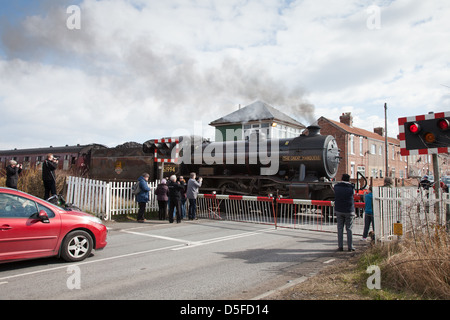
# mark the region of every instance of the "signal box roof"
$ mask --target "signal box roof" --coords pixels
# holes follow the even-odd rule
[[[296,128],[306,128],[306,126],[280,111],[266,103],[261,101],[257,101],[229,114],[210,123],[210,125],[215,127],[220,126],[232,124],[240,124],[247,123],[255,121],[267,121],[282,122]]]

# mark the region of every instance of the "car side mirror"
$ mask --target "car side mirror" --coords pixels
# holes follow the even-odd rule
[[[38,215],[39,220],[43,223],[48,223],[50,222],[49,219],[47,212],[43,210],[41,210]]]

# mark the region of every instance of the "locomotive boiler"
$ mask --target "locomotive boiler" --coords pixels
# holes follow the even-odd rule
[[[203,183],[200,191],[204,193],[217,192],[222,194],[276,196],[286,196],[299,199],[330,200],[334,199],[334,193],[330,182],[336,175],[340,159],[338,146],[335,139],[331,136],[324,136],[320,134],[320,126],[310,126],[298,137],[286,139],[267,139],[261,134],[251,134],[248,140],[217,142],[211,142],[189,137],[180,137],[176,139],[159,141],[151,140],[144,143],[143,148],[144,152],[154,154],[156,161],[165,162],[176,162],[179,166],[178,174],[188,176],[190,172],[195,172],[203,178]]]

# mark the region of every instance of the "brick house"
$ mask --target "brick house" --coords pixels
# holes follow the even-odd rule
[[[355,179],[359,170],[368,180],[370,185],[377,186],[382,185],[385,177],[391,177],[397,184],[403,179],[408,178],[408,157],[400,156],[400,140],[388,137],[388,171],[386,175],[385,162],[385,140],[383,128],[375,128],[373,132],[353,126],[353,122],[351,113],[343,113],[340,117],[340,122],[323,117],[318,118],[318,124],[321,128],[321,134],[334,136],[341,151],[341,161],[336,178],[339,180],[343,173],[349,173],[351,178]]]

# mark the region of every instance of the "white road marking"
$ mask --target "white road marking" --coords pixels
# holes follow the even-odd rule
[[[261,234],[263,233],[276,231],[276,229],[262,229],[255,231],[242,233],[234,235],[230,235],[216,238],[209,239],[197,241],[193,241],[182,239],[157,235],[146,233],[132,231],[124,229],[125,230],[120,230],[121,232],[138,235],[142,236],[155,238],[172,241],[184,243],[186,246],[170,249],[173,250],[181,250],[198,246],[211,244],[224,241],[230,240]]]
[[[230,240],[248,236],[260,234],[264,232],[269,232],[276,231],[276,229],[264,229],[254,232],[248,232],[235,235],[227,236],[216,238],[204,240],[198,242],[194,242],[181,239],[154,235],[151,235],[144,233],[133,232],[128,230],[119,230],[122,232],[130,233],[143,236],[149,236],[162,239],[178,242],[184,243],[165,247],[142,251],[126,254],[110,257],[96,260],[86,260],[82,262],[71,264],[79,266],[124,258],[139,255],[146,254],[159,251],[170,250],[178,250],[191,247],[191,243],[194,246],[210,244],[222,241]],[[32,275],[42,273],[54,271],[63,269],[67,269],[70,264],[66,264],[58,267],[44,269],[40,270],[13,275],[0,278],[0,281]],[[7,284],[4,282],[0,282],[0,284]]]
[[[191,241],[169,237],[156,235],[145,233],[138,232],[126,230],[121,230],[121,232],[137,235],[155,238],[172,241],[179,242],[186,244],[187,244],[196,243]]]
[[[206,245],[224,241],[232,240],[240,238],[245,237],[262,234],[263,233],[277,231],[276,229],[263,229],[256,231],[252,232],[248,232],[239,234],[226,236],[215,238],[198,241],[187,247],[182,247],[171,249],[174,250],[181,250],[191,248],[197,246]]]
[[[137,255],[145,254],[158,251],[169,250],[182,245],[174,245],[171,246],[142,251],[116,256],[95,260],[90,260],[72,264],[77,266],[95,263],[124,258]],[[15,278],[42,273],[47,272],[63,269],[66,269],[71,265],[69,264],[63,266],[45,269],[14,275],[0,278],[0,281]]]

